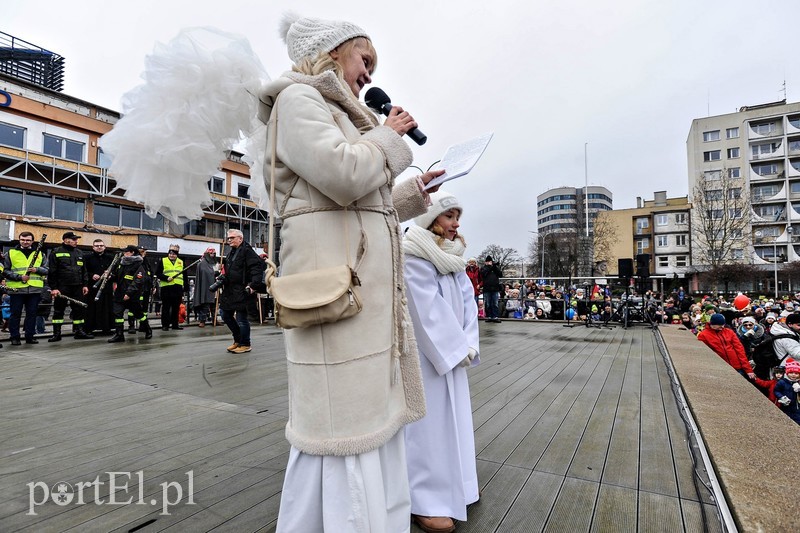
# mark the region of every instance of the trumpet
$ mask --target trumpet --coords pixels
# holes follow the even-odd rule
[[[88,304],[60,293],[55,297],[64,299],[73,304],[77,305],[81,307],[86,308],[88,307]]]

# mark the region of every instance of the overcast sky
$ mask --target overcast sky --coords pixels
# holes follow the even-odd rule
[[[412,144],[416,165],[425,168],[442,156],[447,146],[492,130],[496,136],[472,173],[447,185],[465,206],[461,230],[468,241],[468,255],[477,255],[488,243],[513,248],[524,254],[536,228],[536,196],[551,187],[585,185],[584,146],[588,143],[588,182],[611,189],[615,208],[634,207],[637,195],[652,200],[654,190],[667,190],[669,197],[687,195],[686,138],[693,118],[734,112],[741,106],[782,100],[784,79],[789,102],[800,100],[800,64],[796,36],[800,3],[796,0],[661,0],[459,1],[409,0],[402,2],[306,0],[247,1],[173,0],[122,2],[95,0],[4,0],[0,30],[66,57],[65,93],[119,111],[120,97],[139,83],[144,61],[156,41],[167,42],[183,27],[209,25],[247,37],[273,79],[291,66],[277,29],[281,13],[291,9],[305,16],[350,20],[364,28],[371,36],[380,58],[373,82],[414,115],[429,140],[423,148]]]

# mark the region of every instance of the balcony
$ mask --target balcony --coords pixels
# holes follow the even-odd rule
[[[787,133],[800,133],[800,116],[795,115],[793,116],[788,116],[786,123],[786,129]]]
[[[779,118],[775,118],[774,120],[767,122],[750,123],[747,128],[748,134],[748,139],[763,139],[775,137],[783,135],[782,120]]]

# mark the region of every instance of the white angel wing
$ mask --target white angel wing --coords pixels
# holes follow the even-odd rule
[[[144,84],[123,95],[123,116],[109,133],[100,138],[101,148],[113,159],[108,172],[125,191],[128,199],[144,204],[146,212],[153,217],[157,211],[177,223],[202,218],[202,207],[210,205],[211,199],[207,183],[226,156],[225,152],[263,125],[256,118],[259,88],[270,77],[244,37],[206,27],[184,29],[168,44],[157,44],[153,53],[145,60]],[[260,148],[263,162],[264,144]],[[259,187],[254,183],[250,186],[258,191]]]

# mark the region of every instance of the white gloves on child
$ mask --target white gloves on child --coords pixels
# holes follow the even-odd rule
[[[788,406],[791,402],[790,398],[786,396],[782,396],[782,397],[778,399],[778,403],[779,403],[785,406]]]
[[[459,366],[465,367],[469,367],[472,363],[475,358],[478,354],[477,353],[473,348],[469,348],[469,350],[468,354],[459,364]]]
[[[794,392],[800,392],[800,382],[795,382],[797,383],[793,383],[792,387]]]

